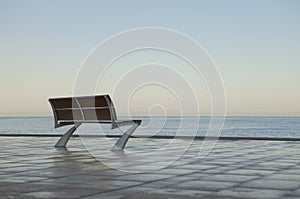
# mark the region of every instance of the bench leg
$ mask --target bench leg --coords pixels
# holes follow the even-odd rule
[[[139,125],[140,124],[134,123],[122,136],[115,144],[112,149],[112,151],[114,151],[123,150],[127,142],[131,135]]]
[[[81,124],[82,123],[77,123],[79,124],[76,124],[65,133],[58,141],[55,146],[56,147],[65,147],[70,138],[75,131]]]

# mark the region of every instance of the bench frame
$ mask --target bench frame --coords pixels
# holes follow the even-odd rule
[[[122,126],[131,126],[119,139],[115,144],[112,149],[113,151],[118,150],[123,150],[128,140],[136,129],[141,124],[142,120],[117,120],[116,112],[112,101],[109,95],[97,95],[93,96],[68,97],[62,98],[49,98],[49,102],[51,105],[54,117],[54,124],[55,128],[57,128],[68,125],[73,125],[57,142],[54,147],[66,147],[67,143],[72,135],[80,125],[84,123],[88,123],[111,124],[111,129],[118,128]],[[91,110],[101,109],[101,108],[105,109],[109,109],[109,113],[108,120],[85,120],[84,109],[87,107],[82,107],[79,101],[85,99],[90,99],[88,100],[94,99],[94,104],[92,104],[87,108]],[[58,112],[56,112],[61,110],[65,110],[70,111],[79,110],[81,114],[79,119],[66,119],[59,117]],[[73,106],[67,106],[62,108],[56,105],[58,100],[68,101],[70,105],[70,99]],[[106,102],[106,107],[97,107],[95,106],[97,98],[104,98]],[[98,118],[99,115],[95,110],[95,114]]]

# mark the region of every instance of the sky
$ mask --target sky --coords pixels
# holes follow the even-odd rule
[[[129,1],[65,1],[51,0],[40,1],[36,0],[20,1],[0,0],[0,84],[0,116],[48,116],[52,114],[47,98],[73,95],[74,83],[78,72],[83,61],[94,47],[109,37],[123,31],[135,28],[150,27],[158,27],[172,29],[183,33],[194,39],[204,47],[218,68],[223,79],[225,90],[227,115],[241,115],[300,116],[300,20],[300,2],[296,0],[255,0],[241,1],[235,0],[219,1],[215,0],[209,1],[179,1],[173,0]],[[171,115],[177,115],[178,105],[172,96],[167,94],[162,89],[149,86],[141,93],[137,93],[135,100],[138,106],[130,105],[132,114],[146,115],[154,104],[165,104]],[[210,115],[208,94],[199,101],[203,115]],[[116,105],[121,115],[129,107],[121,103],[118,97]],[[201,85],[194,84],[195,89],[207,93],[203,81]],[[110,91],[107,86],[99,85],[99,92]],[[141,55],[131,57],[131,61],[139,57],[148,57],[147,52]],[[158,115],[163,109],[158,106]],[[113,75],[105,78],[113,80]],[[155,61],[155,53],[151,53]],[[118,63],[114,67],[117,72]],[[156,94],[163,97],[155,97]],[[149,97],[144,95],[150,93]]]

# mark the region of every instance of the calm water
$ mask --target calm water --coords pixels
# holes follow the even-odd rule
[[[300,138],[300,117],[226,117],[224,127],[221,136],[252,137],[277,137]],[[134,134],[139,135],[194,135],[195,132],[200,136],[206,135],[210,118],[211,117],[200,117],[200,119],[195,117],[186,117],[182,120],[177,117],[169,117],[166,119],[159,117],[155,117],[151,119],[146,117],[138,117],[143,120],[142,126],[137,129]],[[52,117],[0,117],[0,134],[61,134],[66,131],[69,127],[65,127],[54,129]],[[79,128],[79,133],[90,134],[98,134],[102,132],[106,134],[119,134],[126,128],[111,130],[109,125],[85,124]]]

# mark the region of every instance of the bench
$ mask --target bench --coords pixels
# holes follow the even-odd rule
[[[96,123],[111,124],[111,128],[114,129],[123,126],[131,126],[119,139],[115,144],[111,150],[123,150],[128,140],[137,127],[141,124],[142,120],[122,120],[124,121],[117,120],[116,112],[112,101],[109,95],[97,95],[93,96],[68,97],[60,98],[50,98],[49,101],[53,110],[55,129],[63,126],[72,125],[72,126],[58,141],[54,147],[65,147],[67,143],[72,135],[81,124],[86,123]]]

